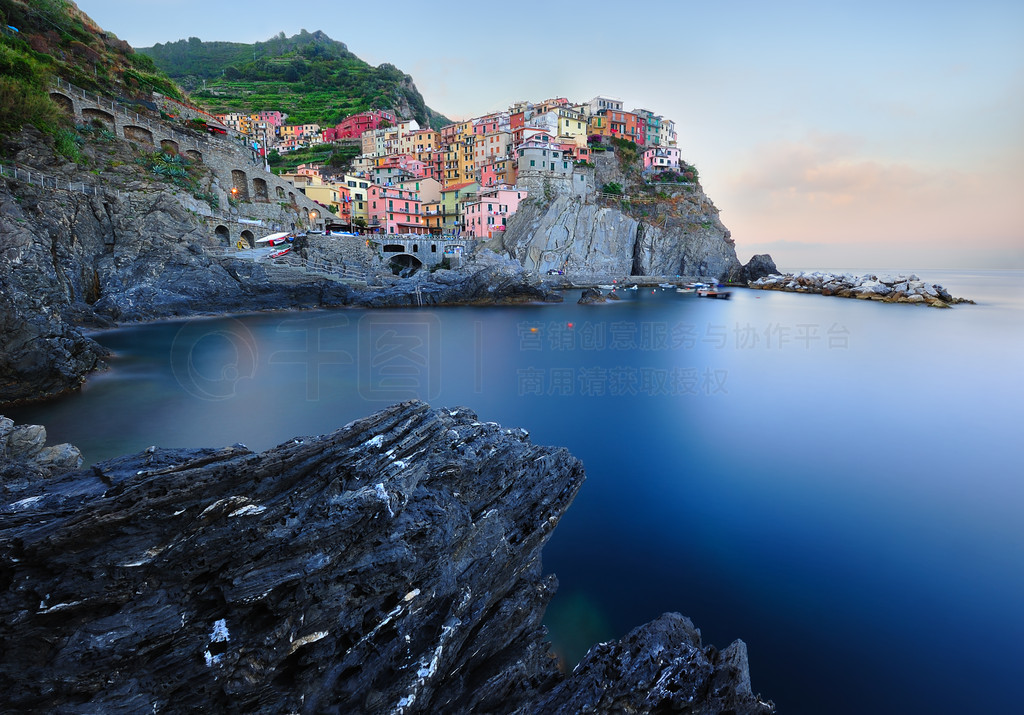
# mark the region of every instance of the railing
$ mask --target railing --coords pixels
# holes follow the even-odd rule
[[[45,175],[38,171],[4,165],[0,165],[0,176],[8,177],[18,181],[40,186],[44,188],[68,191],[94,196],[110,194],[120,197],[121,193],[119,190],[110,190],[105,187],[100,187],[82,182],[70,182]]]
[[[176,129],[142,116],[108,99],[87,91],[68,82],[58,77],[54,80],[54,84],[60,89],[106,110],[108,106],[113,113],[122,115],[140,125],[146,126],[152,131],[167,132],[175,136],[179,144],[184,140],[191,140],[199,150],[201,145],[198,139],[183,134]],[[236,143],[248,148],[247,138],[228,128],[228,137]],[[210,141],[213,137],[204,137],[205,141]]]

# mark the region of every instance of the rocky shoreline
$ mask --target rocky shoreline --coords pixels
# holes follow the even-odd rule
[[[258,455],[241,445],[218,449],[150,449],[76,470],[70,451],[63,471],[41,444],[39,429],[1,422],[0,550],[5,576],[0,585],[0,686],[10,709],[55,712],[154,711],[473,713],[612,712],[771,713],[775,707],[751,691],[745,645],[738,640],[723,651],[704,645],[694,624],[678,614],[666,614],[616,642],[596,645],[571,673],[562,673],[550,653],[542,618],[557,581],[542,572],[541,550],[583,482],[583,466],[564,449],[535,446],[524,431],[481,421],[468,408],[434,409],[418,401],[396,405],[327,435],[294,439]]]
[[[939,308],[948,308],[955,304],[975,304],[972,300],[952,296],[940,285],[926,282],[914,274],[880,275],[876,274],[854,275],[848,273],[840,274],[825,272],[799,272],[801,273],[774,274],[748,282],[748,286],[754,289],[817,294],[891,303],[904,303],[922,305]]]

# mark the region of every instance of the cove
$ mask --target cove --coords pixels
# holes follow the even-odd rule
[[[585,463],[588,479],[544,552],[545,569],[558,575],[561,586],[547,616],[555,646],[570,665],[587,647],[672,610],[690,616],[708,642],[723,645],[738,637],[748,642],[752,685],[786,713],[1009,710],[1018,700],[1012,684],[1024,658],[1024,623],[1018,611],[1024,592],[1024,529],[1018,517],[1024,496],[1014,444],[1024,413],[1019,365],[1024,361],[1024,277],[1020,272],[954,273],[916,271],[979,303],[944,311],[824,297],[737,290],[731,301],[707,301],[669,291],[629,291],[619,304],[576,306],[574,293],[561,305],[387,311],[349,310],[256,315],[131,326],[95,336],[115,353],[111,371],[93,377],[81,392],[47,403],[7,411],[17,422],[45,424],[52,441],[75,443],[89,462],[149,447],[245,445],[261,450],[300,435],[324,433],[396,401],[417,397],[438,406],[469,405],[481,418],[528,430],[534,443],[565,446]]]

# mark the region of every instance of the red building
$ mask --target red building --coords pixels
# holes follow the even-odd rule
[[[328,141],[347,138],[359,138],[367,131],[378,129],[383,121],[393,126],[397,123],[397,118],[393,113],[379,110],[373,110],[353,115],[345,119],[333,128],[333,135],[329,140],[326,134],[332,130],[326,130],[324,138]]]

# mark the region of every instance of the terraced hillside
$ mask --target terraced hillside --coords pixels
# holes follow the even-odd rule
[[[428,108],[410,76],[388,63],[374,67],[350,52],[344,43],[336,41],[319,31],[311,33],[304,31],[289,38],[282,33],[267,41],[255,43],[205,42],[195,37],[138,49],[190,93],[193,98],[218,113],[275,109],[288,113],[290,123],[316,123],[330,127],[352,114],[369,109],[394,109],[400,116],[415,119],[422,125],[441,126],[449,120]]]

